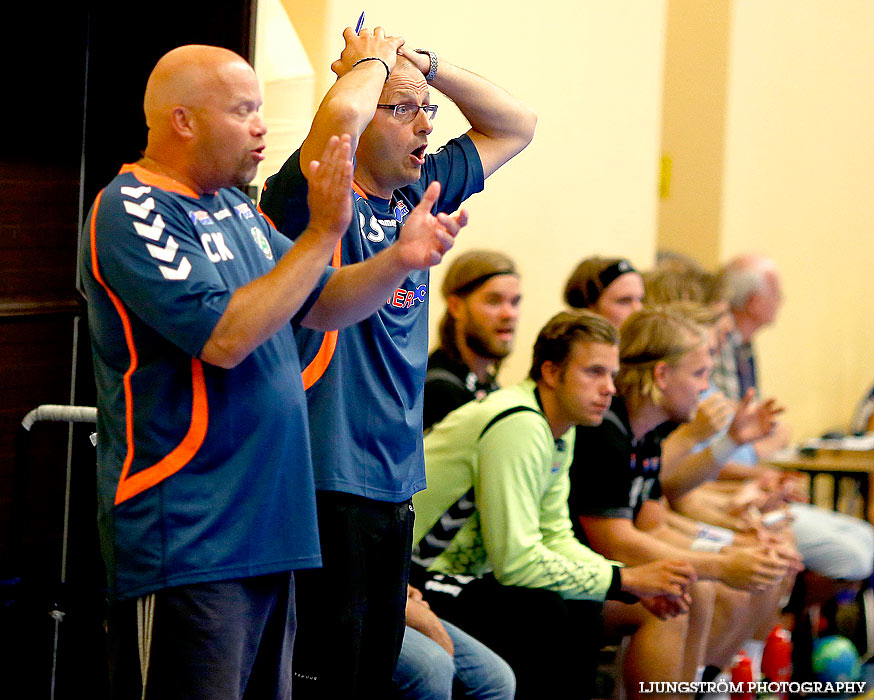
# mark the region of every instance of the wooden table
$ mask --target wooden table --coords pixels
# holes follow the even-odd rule
[[[811,499],[813,487],[813,477],[820,473],[830,474],[834,477],[848,476],[854,478],[860,487],[867,519],[874,525],[874,462],[874,451],[863,451],[828,449],[819,448],[811,453],[797,451],[789,456],[782,455],[777,458],[768,460],[768,464],[783,469],[808,473],[811,477]],[[838,495],[837,480],[835,480],[834,499],[836,505]]]

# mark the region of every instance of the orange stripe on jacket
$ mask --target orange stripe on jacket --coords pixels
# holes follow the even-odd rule
[[[338,330],[333,330],[325,333],[318,352],[308,366],[301,373],[304,390],[306,391],[322,377],[329,366],[335,352],[338,340]],[[332,267],[341,267],[342,238],[335,248],[331,263]],[[363,189],[353,181],[352,186],[353,190],[367,200],[367,196]],[[272,226],[276,227],[267,215],[261,209],[259,203],[258,210]]]
[[[278,230],[275,224],[272,220],[261,208],[260,203],[256,205],[256,209],[264,218],[274,229]]]
[[[129,317],[122,301],[107,285],[99,270],[96,241],[96,221],[103,190],[96,197],[90,224],[90,237],[92,270],[98,283],[103,287],[120,317],[129,354],[131,359],[129,367],[123,376],[127,454],[123,464],[115,500],[115,506],[140,493],[180,470],[187,464],[202,445],[206,435],[208,424],[208,403],[202,364],[198,358],[192,358],[192,417],[188,432],[176,448],[156,464],[132,476],[128,476],[135,452],[133,433],[133,400],[131,377],[138,366],[138,358]]]
[[[368,199],[367,195],[360,185],[353,180],[352,185],[352,189],[357,193],[364,199]]]
[[[163,190],[196,198],[200,198],[197,193],[182,183],[168,176],[150,171],[135,163],[130,164],[124,164],[120,170],[120,174],[127,173],[131,173],[141,182],[146,185],[154,186]]]
[[[329,365],[335,352],[338,339],[339,330],[333,330],[325,333],[319,349],[316,355],[310,363],[301,373],[304,390],[308,390],[313,385],[323,376]],[[341,267],[342,238],[337,244],[334,250],[331,263],[332,267]]]
[[[118,487],[115,501],[116,505],[154,486],[179,471],[188,464],[202,446],[206,436],[208,425],[208,402],[202,363],[199,359],[191,357],[192,381],[192,412],[190,426],[184,438],[174,450],[154,465],[128,477],[124,472]]]

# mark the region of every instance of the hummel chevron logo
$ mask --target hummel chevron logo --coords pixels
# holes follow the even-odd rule
[[[145,194],[149,193],[151,190],[151,186],[134,187],[130,187],[124,186],[120,188],[121,194],[134,199],[139,199]]]
[[[155,200],[150,196],[142,205],[124,200],[124,206],[127,213],[142,219],[145,219],[154,208],[155,206]]]
[[[139,235],[154,241],[158,241],[162,234],[165,226],[162,218],[160,214],[156,214],[154,221],[151,226],[138,222],[133,222],[134,228]]]
[[[160,245],[159,242],[165,230],[165,222],[160,214],[155,214],[151,224],[137,221],[132,222],[135,231],[140,236],[154,242],[146,244],[146,249],[153,258],[169,265],[159,265],[158,269],[166,280],[186,280],[191,272],[192,266],[187,257],[182,256],[177,265],[173,266],[176,261],[179,248],[179,244],[173,236],[168,234],[164,245]],[[153,197],[148,197],[143,203],[138,203],[124,199],[123,204],[126,212],[130,215],[146,221],[155,208],[155,201]],[[127,197],[134,197],[139,198],[151,192],[151,187],[122,187],[121,192]]]
[[[187,257],[183,257],[177,269],[164,266],[159,266],[159,269],[164,277],[169,280],[186,280],[191,270],[191,265]]]
[[[150,254],[155,258],[168,263],[172,262],[174,259],[179,247],[173,236],[168,235],[168,239],[165,246],[160,246],[151,244],[147,244],[146,246]]]

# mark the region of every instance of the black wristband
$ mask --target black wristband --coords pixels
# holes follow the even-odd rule
[[[639,602],[637,596],[621,591],[621,567],[613,565],[613,574],[610,586],[605,597],[606,600],[616,600],[623,603],[632,604]]]
[[[389,79],[390,73],[390,69],[387,64],[386,61],[379,57],[372,56],[360,59],[353,64],[352,68],[353,68],[362,63],[368,61],[379,61],[384,67],[386,71],[386,76],[385,83]]]

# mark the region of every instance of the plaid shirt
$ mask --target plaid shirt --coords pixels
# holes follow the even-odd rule
[[[710,377],[711,383],[717,387],[719,391],[729,398],[737,400],[741,399],[741,392],[736,355],[737,350],[743,342],[740,335],[737,331],[733,331],[728,337],[714,357],[714,366]]]

